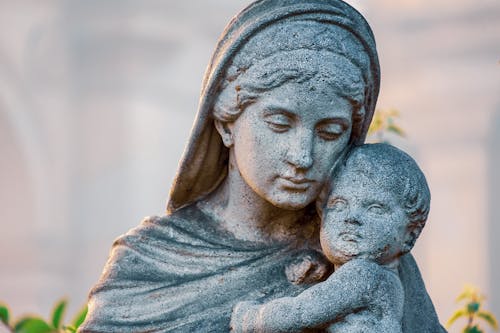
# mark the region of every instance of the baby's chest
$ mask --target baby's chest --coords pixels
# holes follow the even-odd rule
[[[378,333],[382,332],[387,333],[401,333],[402,331],[400,319],[392,317],[391,315],[387,314],[380,316],[369,310],[364,310],[359,312],[350,314],[346,316],[341,320],[329,326],[326,330],[326,332],[333,333]]]

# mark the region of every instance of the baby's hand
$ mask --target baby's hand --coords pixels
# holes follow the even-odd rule
[[[332,272],[332,265],[323,255],[316,251],[310,251],[305,254],[303,254],[294,260],[290,265],[286,267],[285,272],[287,277],[290,282],[297,285],[300,284],[309,284],[325,280]]]
[[[252,301],[243,301],[236,304],[233,308],[230,325],[230,331],[236,333],[246,333],[257,332],[256,326],[257,324],[257,318],[259,310],[260,304],[256,302]]]

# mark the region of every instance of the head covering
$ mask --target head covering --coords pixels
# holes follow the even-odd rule
[[[204,76],[198,112],[191,133],[189,141],[179,164],[177,174],[171,189],[167,209],[170,213],[198,200],[215,189],[225,177],[227,172],[228,152],[213,124],[212,110],[223,81],[235,59],[245,58],[237,57],[239,52],[245,53],[245,47],[255,35],[269,27],[287,21],[312,21],[340,28],[343,35],[356,40],[367,56],[368,64],[355,64],[361,67],[366,85],[364,108],[365,114],[362,123],[361,135],[351,139],[353,144],[363,144],[374,111],[380,84],[380,72],[374,37],[369,25],[359,12],[341,0],[261,0],[253,3],[233,18],[224,31],[220,39]],[[359,50],[343,49],[344,54],[351,52],[354,59]],[[269,43],[279,48],[280,40]],[[247,55],[251,58],[256,55]],[[340,42],[339,49],[343,47]],[[309,46],[298,46],[297,48]]]

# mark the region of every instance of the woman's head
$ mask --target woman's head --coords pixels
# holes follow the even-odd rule
[[[307,80],[296,82],[292,81],[286,82],[275,88],[261,92],[255,100],[247,106],[234,121],[228,122],[214,121],[225,144],[230,150],[229,164],[232,169],[238,171],[232,173],[232,179],[242,179],[256,194],[278,208],[295,210],[304,208],[317,197],[334,164],[346,149],[351,136],[353,120],[353,107],[349,100],[338,95],[331,87],[329,83],[321,80]]]
[[[172,211],[198,199],[214,190],[226,176],[229,152],[238,149],[232,143],[223,142],[224,136],[220,137],[221,125],[237,125],[241,118],[266,97],[268,101],[273,96],[290,102],[287,96],[299,103],[297,96],[318,97],[313,100],[322,99],[319,112],[316,116],[323,112],[312,127],[320,131],[322,119],[335,118],[340,114],[328,114],[331,109],[347,111],[349,128],[342,128],[342,138],[335,142],[334,149],[322,147],[316,153],[322,153],[330,168],[339,158],[338,149],[344,150],[350,144],[359,144],[363,141],[372,116],[379,87],[379,69],[374,40],[369,26],[359,13],[341,0],[260,0],[251,5],[234,18],[221,37],[204,79],[199,111],[191,136],[172,189],[168,209]],[[263,155],[255,155],[254,163],[266,162]],[[309,108],[304,108],[310,116],[316,114]],[[304,112],[298,107],[296,115],[303,116]],[[308,160],[303,153],[289,155],[302,155],[301,160]],[[320,180],[324,180],[325,176],[321,171]],[[268,169],[274,169],[276,165],[270,164]],[[326,103],[336,106],[328,109]],[[216,131],[214,121],[219,124]],[[310,89],[306,95],[305,89]]]
[[[268,27],[254,36],[237,55],[228,70],[213,108],[213,115],[224,143],[231,150],[230,157],[234,167],[238,169],[243,180],[261,197],[276,206],[287,209],[301,209],[314,201],[334,164],[346,149],[350,141],[360,136],[364,114],[365,89],[366,85],[361,66],[368,62],[366,55],[355,52],[353,57],[346,52],[360,47],[346,31],[314,21],[285,21]],[[273,47],[268,47],[273,41],[280,41]]]
[[[336,95],[349,101],[352,106],[353,122],[353,128],[352,135],[354,140],[362,136],[365,113],[365,90],[367,86],[366,79],[363,74],[363,70],[369,63],[369,59],[362,47],[349,32],[338,27],[314,21],[294,21],[290,20],[275,24],[261,31],[248,42],[236,56],[221,83],[221,88],[213,108],[213,118],[225,122],[235,121],[248,105],[254,103],[262,93],[279,87],[287,83],[303,83],[308,82],[325,83]],[[272,43],[279,40],[277,44]]]

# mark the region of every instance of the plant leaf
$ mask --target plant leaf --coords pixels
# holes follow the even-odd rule
[[[463,290],[461,294],[457,297],[456,302],[459,302],[463,300],[467,300],[471,301],[480,302],[484,300],[484,296],[480,294],[478,288],[471,285],[466,285]]]
[[[67,304],[67,300],[63,299],[58,302],[55,306],[52,313],[52,323],[53,327],[57,329],[60,328],[62,320]]]
[[[395,109],[389,109],[387,112],[387,116],[392,117],[399,117],[400,115],[400,114],[399,110]]]
[[[375,116],[371,123],[369,128],[368,130],[368,134],[369,136],[381,130],[382,130],[383,123],[382,119],[375,114]]]
[[[479,311],[477,314],[478,317],[483,319],[489,323],[495,330],[498,330],[498,323],[495,317],[492,312],[481,310],[483,311]]]
[[[9,311],[8,307],[5,305],[0,303],[0,321],[4,323],[4,324],[8,326],[10,318]]]
[[[76,332],[76,328],[73,326],[63,326],[63,331],[66,332],[74,333]]]
[[[80,328],[79,327],[84,321],[86,317],[88,310],[88,308],[86,304],[75,316],[72,321],[71,325],[76,329]]]
[[[463,332],[466,333],[483,333],[483,331],[476,325],[472,327],[469,327],[465,328]]]
[[[15,333],[47,333],[55,331],[50,325],[40,318],[34,317],[25,317],[16,323],[14,330]]]
[[[472,301],[467,304],[467,310],[470,314],[477,313],[479,311],[480,307],[481,304],[477,302]]]
[[[392,132],[396,134],[401,137],[405,137],[406,135],[404,131],[398,126],[394,124],[390,124],[389,126],[388,124],[387,130],[388,132]]]
[[[451,325],[458,319],[462,317],[467,317],[468,315],[468,313],[466,309],[462,308],[463,309],[456,310],[448,320],[445,326],[447,327],[445,328],[450,328]]]

